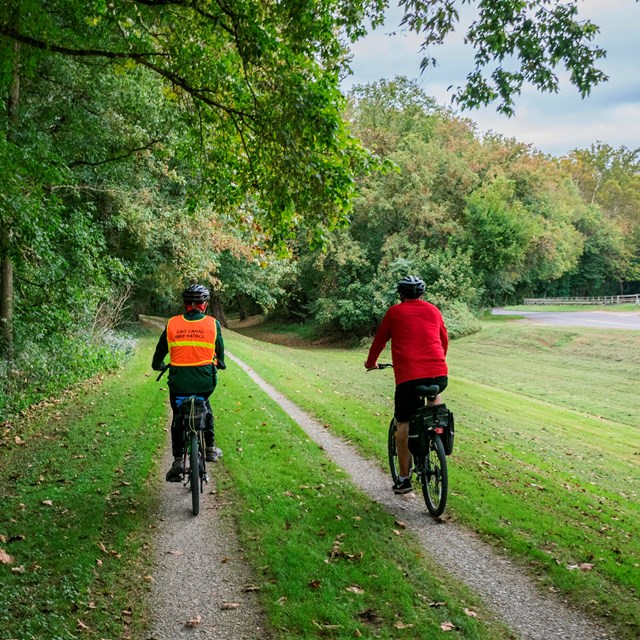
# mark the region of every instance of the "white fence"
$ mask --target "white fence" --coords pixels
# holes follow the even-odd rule
[[[545,298],[534,298],[524,299],[523,305],[606,305],[629,304],[640,305],[640,292],[639,294],[611,296],[595,297],[567,297]]]

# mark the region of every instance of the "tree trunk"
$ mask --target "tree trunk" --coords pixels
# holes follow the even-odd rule
[[[229,327],[224,313],[222,301],[217,293],[213,292],[211,294],[209,306],[210,310],[212,316],[218,320],[223,327]]]
[[[5,217],[0,228],[0,356],[8,360],[13,357],[13,308],[14,304],[13,287],[13,264],[11,254],[11,230],[8,212],[5,212]],[[20,87],[20,72],[19,67],[20,59],[20,45],[17,41],[14,45],[13,78],[7,104],[7,140],[15,143],[15,133],[17,128]]]

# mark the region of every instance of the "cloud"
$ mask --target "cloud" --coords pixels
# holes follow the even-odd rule
[[[590,19],[601,27],[597,43],[607,51],[607,57],[598,66],[610,77],[609,81],[595,87],[586,99],[581,99],[576,89],[569,82],[563,69],[557,71],[563,77],[559,94],[540,94],[528,86],[516,101],[516,117],[509,119],[497,114],[494,106],[479,110],[465,111],[462,115],[476,121],[481,130],[490,129],[533,145],[546,153],[561,155],[574,148],[586,147],[598,140],[617,146],[640,147],[640,77],[640,42],[636,33],[640,15],[640,4],[629,0],[583,0],[579,5],[580,16]],[[463,85],[466,76],[473,68],[473,51],[463,43],[463,29],[458,30],[446,44],[429,52],[437,57],[439,65],[420,74],[420,38],[415,34],[386,35],[400,22],[401,12],[397,7],[388,12],[387,23],[353,46],[353,75],[344,80],[343,87],[346,91],[354,85],[402,75],[415,79],[424,90],[442,104],[450,105],[451,92],[448,88]],[[463,25],[471,20],[468,5],[464,5]]]

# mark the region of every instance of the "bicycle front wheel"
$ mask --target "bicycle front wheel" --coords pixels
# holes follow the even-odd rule
[[[190,482],[192,501],[193,515],[198,516],[200,507],[199,503],[200,495],[200,475],[199,471],[200,467],[199,460],[199,449],[198,434],[193,431],[190,435]]]
[[[448,485],[447,462],[443,444],[439,435],[435,435],[430,440],[428,452],[425,457],[421,477],[421,482],[423,494],[427,508],[430,514],[435,517],[440,516],[444,511],[447,500]]]
[[[388,454],[390,470],[393,482],[395,484],[400,473],[399,461],[397,452],[396,437],[396,428],[395,419],[392,419],[389,426],[388,437]]]

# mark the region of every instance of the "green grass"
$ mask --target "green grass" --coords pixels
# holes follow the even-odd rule
[[[155,496],[160,475],[155,455],[166,446],[166,394],[147,369],[155,338],[146,338],[124,371],[87,385],[44,407],[5,436],[0,453],[2,488],[1,547],[15,559],[13,565],[0,565],[0,626],[3,638],[50,640],[78,638],[144,638],[149,613],[145,596],[152,546]],[[413,537],[384,510],[352,486],[348,479],[277,405],[267,398],[242,371],[231,364],[214,396],[219,443],[226,452],[222,462],[215,467],[224,514],[236,520],[244,548],[252,562],[260,594],[276,638],[355,638],[389,638],[428,639],[441,637],[440,623],[453,622],[467,639],[498,640],[512,637],[473,594],[432,566]],[[477,612],[478,618],[469,617],[464,608]]]
[[[640,520],[638,509],[640,451],[637,418],[640,413],[637,382],[640,378],[640,334],[633,332],[595,332],[524,327],[510,324],[487,324],[484,332],[453,342],[450,351],[451,383],[445,398],[457,417],[456,450],[450,461],[450,513],[517,557],[539,575],[542,584],[562,592],[584,608],[616,623],[620,637],[637,638],[640,616],[637,605],[640,546]],[[363,454],[386,466],[385,433],[392,404],[393,380],[386,372],[364,373],[364,351],[297,349],[257,342],[227,333],[228,347],[274,385],[360,449]],[[591,570],[573,569],[580,564]]]
[[[452,343],[449,358],[452,376],[446,398],[457,419],[456,449],[450,460],[450,500],[448,512],[512,555],[538,575],[543,588],[558,590],[588,610],[608,619],[619,639],[636,638],[640,527],[638,510],[639,466],[637,381],[640,377],[640,334],[535,328],[503,323],[486,323],[483,332]],[[2,435],[0,547],[16,559],[13,565],[0,565],[0,627],[5,638],[48,640],[75,638],[143,638],[148,612],[144,600],[158,471],[155,456],[166,444],[166,391],[154,383],[148,367],[155,337],[143,339],[136,355],[123,371],[49,404]],[[464,637],[496,639],[511,637],[471,593],[433,566],[413,537],[398,526],[391,516],[359,491],[307,436],[231,362],[214,396],[218,439],[226,455],[216,469],[226,515],[235,519],[275,636],[284,638],[371,638],[440,638],[440,622],[453,621]],[[364,350],[291,348],[260,342],[226,331],[227,347],[285,393],[385,468],[386,429],[392,404],[393,382],[390,372],[363,372]],[[479,613],[477,620],[464,614],[465,607]],[[571,567],[585,563],[593,566],[586,572]],[[345,554],[330,560],[333,547]],[[78,620],[89,628],[80,633]],[[357,585],[363,593],[346,590]]]
[[[150,533],[148,525],[154,502],[148,479],[156,466],[154,455],[165,440],[166,415],[165,394],[153,387],[147,371],[154,337],[141,339],[135,355],[121,372],[107,376],[104,382],[95,380],[26,416],[3,433],[0,451],[1,548],[14,558],[14,563],[0,565],[0,626],[3,638],[60,640],[79,637],[83,623],[82,638],[123,638],[140,628],[144,621],[138,595],[148,587],[143,578]]]
[[[441,637],[440,624],[452,621],[465,638],[510,638],[510,633],[492,621],[491,615],[465,587],[448,578],[426,558],[419,545],[386,511],[358,490],[307,435],[232,362],[222,376],[214,397],[218,441],[224,451],[224,473],[219,486],[222,502],[229,501],[237,519],[242,545],[256,570],[260,595],[275,633],[280,638],[400,638],[428,640]],[[465,614],[465,608],[478,612],[478,619]],[[434,608],[433,603],[446,603]]]

